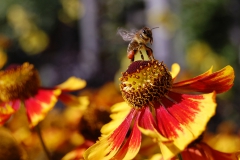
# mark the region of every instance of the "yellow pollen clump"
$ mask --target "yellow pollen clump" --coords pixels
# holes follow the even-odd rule
[[[17,99],[25,99],[30,97],[37,93],[38,90],[40,85],[40,81],[39,76],[37,71],[35,70],[33,65],[28,63],[24,63],[23,65],[19,66],[15,66],[8,69],[4,71],[0,71],[0,102],[6,102]]]
[[[152,61],[136,61],[131,64],[125,73],[123,73],[121,78],[119,80],[121,81],[120,85],[120,89],[122,93],[124,100],[132,106],[139,109],[147,105],[153,104],[155,102],[160,101],[162,97],[168,93],[172,86],[172,78],[170,73],[166,67],[161,61],[161,63],[156,60]]]

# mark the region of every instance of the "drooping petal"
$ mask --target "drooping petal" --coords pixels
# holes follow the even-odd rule
[[[167,97],[162,99],[160,106],[156,108],[156,115],[158,128],[161,135],[168,139],[168,141],[160,141],[159,144],[161,152],[164,158],[170,158],[174,156],[181,151],[191,142],[197,138],[205,129],[206,125],[209,120],[215,113],[216,104],[215,101],[215,96],[216,96],[215,92],[207,94],[197,95],[191,95],[181,94],[170,92]]]
[[[61,94],[61,90],[57,89],[53,90],[41,89],[39,89],[37,94],[33,97],[31,97],[24,101],[27,114],[30,125],[30,127],[34,127],[35,126],[42,120],[43,120],[47,112],[52,109],[55,104],[57,101],[57,96]]]
[[[13,114],[20,108],[20,104],[21,104],[20,100],[13,100],[15,101],[5,102],[1,102],[0,105],[0,125],[4,124],[11,116]]]
[[[66,81],[56,86],[55,88],[61,89],[63,91],[74,91],[84,88],[86,85],[86,81],[79,78],[73,76],[73,77],[68,78]]]
[[[121,148],[117,154],[113,157],[113,159],[120,160],[129,160],[134,158],[137,154],[140,148],[141,144],[141,133],[138,127],[138,124],[136,123],[135,122],[130,136],[127,141]],[[139,113],[135,120],[136,121],[138,121]]]
[[[100,137],[99,141],[95,143],[95,144],[85,151],[84,155],[84,159],[87,160],[96,160],[94,159],[108,160],[115,156],[118,151],[122,145],[129,129],[132,121],[135,115],[136,111],[137,110],[132,109],[128,115],[125,119],[121,124],[113,133],[106,136]]]
[[[189,80],[183,81],[176,83],[173,84],[172,91],[177,92],[183,93],[190,92],[197,92],[210,93],[214,91],[217,93],[222,93],[228,90],[233,86],[234,76],[234,71],[232,67],[230,66],[226,66],[226,67],[218,71],[211,74],[210,75],[212,68],[203,74]]]

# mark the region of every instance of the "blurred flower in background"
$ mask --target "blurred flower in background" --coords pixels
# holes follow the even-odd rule
[[[196,143],[189,146],[182,152],[181,153],[181,158],[173,158],[170,160],[177,160],[181,159],[186,160],[223,160],[239,160],[240,156],[240,152],[228,153],[221,152],[211,148],[210,146],[202,142],[198,143]],[[162,156],[161,154],[156,154],[149,160],[165,160]]]
[[[26,53],[31,54],[36,54],[40,53],[45,50],[49,43],[49,39],[47,34],[42,30],[34,23],[33,18],[34,16],[29,13],[20,5],[13,5],[8,11],[7,18],[10,25],[13,29],[19,41],[19,43],[22,48]]]
[[[233,122],[229,121],[225,121],[221,123],[220,123],[217,129],[217,133],[213,134],[214,133],[209,133],[205,136],[204,140],[208,145],[217,150],[223,152],[227,152],[227,153],[240,151],[240,137],[238,131],[236,130],[236,126]]]
[[[4,71],[0,71],[0,91],[1,89],[0,100],[1,109],[0,118],[0,124],[4,124],[20,107],[22,102],[23,102],[26,109],[30,127],[34,127],[42,120],[43,120],[47,112],[54,106],[58,99],[59,94],[62,98],[63,96],[63,101],[68,102],[68,100],[64,98],[69,95],[63,92],[70,91],[74,91],[80,89],[85,86],[85,82],[82,80],[73,77],[64,83],[59,85],[54,88],[46,88],[40,87],[40,81],[39,76],[37,71],[32,64],[26,63],[20,66],[11,66]]]

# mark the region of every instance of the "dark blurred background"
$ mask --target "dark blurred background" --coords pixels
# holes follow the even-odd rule
[[[182,1],[166,0],[113,0],[20,0],[0,0],[0,67],[4,68],[9,65],[15,63],[22,63],[27,61],[35,65],[41,76],[43,86],[52,86],[61,83],[71,76],[76,76],[87,80],[89,87],[97,88],[108,82],[117,79],[119,71],[124,71],[131,62],[127,59],[126,52],[128,42],[124,42],[120,36],[116,34],[119,27],[129,30],[142,28],[143,26],[156,27],[160,27],[153,30],[153,34],[154,42],[152,47],[154,52],[155,58],[166,63],[169,69],[172,63],[176,62],[181,65],[181,74],[180,78],[189,78],[204,72],[213,66],[215,71],[229,64],[235,69],[235,85],[229,92],[218,97],[218,105],[217,114],[212,120],[209,125],[210,130],[216,130],[216,123],[227,120],[235,121],[239,129],[240,113],[240,76],[240,0],[186,0]]]

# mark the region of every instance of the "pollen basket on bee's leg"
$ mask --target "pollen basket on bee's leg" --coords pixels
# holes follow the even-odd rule
[[[170,73],[166,67],[161,61],[161,63],[156,60],[152,61],[136,61],[132,63],[129,67],[126,72],[122,73],[122,77],[120,79],[121,83],[120,84],[120,89],[123,97],[126,102],[132,106],[136,108],[140,109],[145,106],[161,100],[161,96],[162,97],[168,93],[172,86],[172,78]]]

